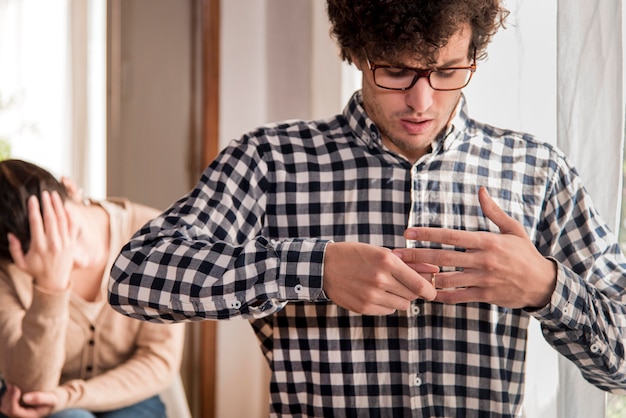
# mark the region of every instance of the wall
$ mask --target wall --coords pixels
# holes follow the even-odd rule
[[[121,195],[158,208],[164,209],[190,188],[188,168],[191,138],[198,135],[197,127],[193,125],[190,116],[194,110],[195,100],[193,87],[192,32],[194,17],[192,0],[138,0],[126,1],[114,0],[110,21],[110,89],[107,179],[107,195]]]
[[[107,4],[108,35],[107,44],[108,83],[107,124],[107,196],[124,196],[141,203],[164,209],[190,189],[197,179],[199,170],[194,161],[201,157],[197,150],[201,133],[200,121],[197,116],[200,100],[200,92],[197,88],[197,27],[197,0],[109,0]],[[196,364],[199,324],[188,325],[185,359],[181,372],[194,416],[199,417],[198,368]]]

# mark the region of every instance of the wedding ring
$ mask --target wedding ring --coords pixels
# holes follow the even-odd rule
[[[432,273],[431,276],[431,283],[434,289],[435,287],[436,289],[436,273]]]

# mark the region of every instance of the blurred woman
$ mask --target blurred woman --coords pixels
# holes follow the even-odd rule
[[[33,164],[19,160],[3,160],[0,164],[0,371],[7,385],[1,399],[0,416],[17,417],[84,417],[113,418],[166,417],[165,407],[157,394],[170,385],[179,370],[184,336],[182,324],[168,325],[148,323],[131,319],[114,312],[107,302],[107,284],[113,259],[135,231],[158,214],[156,210],[121,199],[99,201],[83,200],[78,196],[72,183],[58,181],[47,171]]]

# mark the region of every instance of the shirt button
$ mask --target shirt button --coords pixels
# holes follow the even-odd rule
[[[302,293],[303,289],[303,286],[300,284],[299,284],[294,287],[294,289],[295,293],[299,294]]]
[[[419,387],[420,386],[421,386],[423,382],[422,381],[421,377],[418,375],[417,374],[414,378],[414,385]]]
[[[237,300],[230,302],[230,308],[235,309],[239,309],[241,306],[241,302]]]
[[[569,315],[570,313],[570,308],[571,307],[567,306],[563,308],[563,315]]]
[[[420,312],[420,307],[418,306],[413,306],[412,308],[412,312],[414,315],[418,315]]]
[[[598,344],[595,343],[590,346],[591,353],[598,353],[600,350],[600,348]]]
[[[371,139],[375,140],[379,137],[378,136],[375,132],[371,132],[370,135]]]

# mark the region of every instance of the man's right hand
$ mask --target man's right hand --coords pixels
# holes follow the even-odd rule
[[[411,302],[416,299],[434,300],[437,294],[430,281],[431,274],[439,272],[438,267],[430,264],[414,264],[410,267],[388,249],[361,243],[337,242],[327,244],[324,264],[323,289],[329,299],[340,306],[354,312],[369,315],[382,315],[391,314],[398,310],[408,310]]]
[[[50,392],[30,392],[22,395],[21,390],[12,384],[7,384],[7,389],[0,401],[0,412],[10,418],[42,418],[50,415],[56,405],[57,401],[56,395]]]

